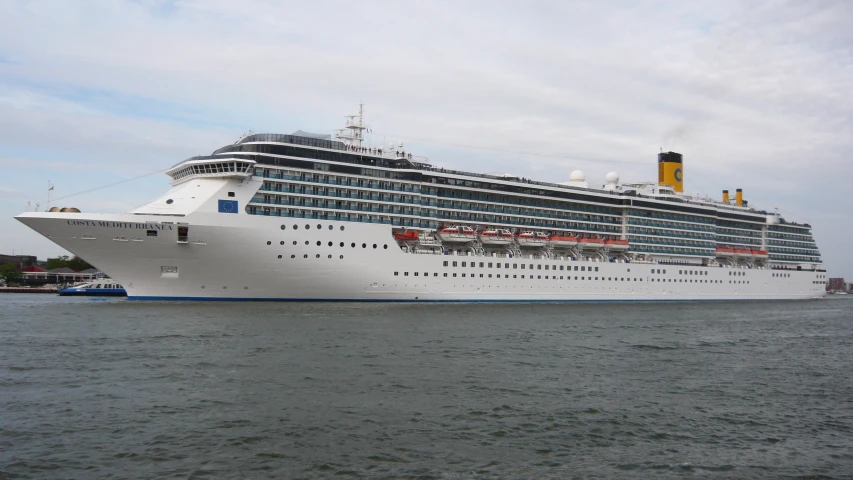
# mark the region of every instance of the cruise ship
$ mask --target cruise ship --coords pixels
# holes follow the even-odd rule
[[[167,171],[173,188],[152,202],[124,214],[83,213],[72,207],[22,213],[16,219],[123,283],[131,300],[237,300],[461,302],[746,300],[751,299],[807,299],[825,296],[826,273],[809,225],[789,222],[777,213],[752,208],[739,188],[731,198],[725,189],[719,199],[685,195],[682,154],[664,151],[657,155],[657,182],[622,183],[616,173],[608,173],[602,184],[591,186],[581,171],[573,171],[565,183],[551,183],[513,176],[475,173],[438,168],[398,144],[372,146],[365,143],[366,127],[361,106],[334,135],[318,135],[299,131],[293,134],[249,134],[209,155],[185,159]]]

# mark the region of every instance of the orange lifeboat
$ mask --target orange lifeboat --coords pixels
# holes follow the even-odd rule
[[[549,238],[546,234],[538,232],[527,231],[519,234],[518,235],[516,240],[521,247],[540,247],[544,246],[548,244]]]
[[[726,247],[717,247],[716,250],[716,256],[719,257],[731,257],[735,255],[735,253],[734,249]]]
[[[396,240],[403,241],[416,241],[419,239],[419,235],[417,231],[413,230],[408,230],[404,231],[393,232],[393,236]]]
[[[438,236],[442,241],[447,242],[466,243],[475,240],[477,236],[476,232],[471,227],[463,226],[450,226],[443,228],[438,232]]]
[[[480,241],[485,245],[507,245],[512,243],[512,233],[507,230],[501,230],[489,229],[479,233]]]
[[[593,237],[591,238],[583,238],[579,239],[579,247],[586,249],[597,249],[605,247],[604,241],[600,238]]]
[[[577,245],[578,241],[577,237],[569,235],[553,235],[548,239],[553,247],[569,247]]]
[[[751,253],[754,258],[761,259],[765,259],[769,258],[769,254],[767,251],[763,250],[752,250]]]
[[[751,258],[752,256],[751,250],[745,249],[735,249],[734,252],[735,256],[739,257],[740,258]]]
[[[609,250],[614,251],[627,251],[630,245],[628,240],[614,239],[608,239],[610,240],[605,240],[604,244]]]

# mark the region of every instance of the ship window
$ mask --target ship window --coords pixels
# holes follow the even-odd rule
[[[418,272],[414,272],[414,276],[418,276],[420,274]]]
[[[464,279],[466,276],[466,275],[467,274],[463,273],[461,274]]]
[[[479,267],[482,268],[484,267],[484,262],[479,262]]]
[[[443,276],[446,277],[449,275],[446,273],[444,273]]]
[[[292,259],[295,258],[295,254],[292,254],[291,257]]]
[[[354,248],[356,247],[356,245],[353,241],[353,243],[351,243],[351,247]]]
[[[456,273],[453,273],[453,276],[454,278],[458,276],[457,275]]]
[[[322,228],[320,224],[318,224],[317,227],[317,229],[321,229]]]
[[[500,263],[496,263],[496,268],[501,268],[501,264]]]
[[[309,255],[305,254],[304,253],[303,258],[308,258],[308,256]]]
[[[385,243],[383,246],[384,249],[387,249],[388,247],[387,243],[386,245]]]
[[[542,265],[540,264],[538,265],[537,266],[537,270],[541,270],[542,269]]]
[[[158,234],[159,233],[155,230],[147,230],[147,236],[152,237],[156,237]]]
[[[281,230],[285,230],[286,228],[286,226],[285,225],[281,225]]]
[[[233,192],[228,192],[228,197],[235,197],[235,193]]]
[[[329,230],[333,230],[333,225],[329,225]]]
[[[293,228],[294,230],[298,230],[298,225],[294,225]]]
[[[549,265],[545,265],[545,270],[549,270]]]
[[[366,248],[367,244],[365,243],[363,243],[362,246],[362,248]]]
[[[282,257],[282,255],[278,255],[278,259],[281,259]]]
[[[168,199],[166,202],[166,204],[171,204],[173,203],[173,199]]]
[[[271,245],[271,241],[267,241],[267,243],[266,241],[267,245]]]
[[[404,276],[408,276],[408,272],[404,272]]]
[[[453,267],[457,267],[457,261],[453,261],[452,264]]]
[[[466,267],[467,266],[466,262],[463,261],[461,264],[462,267]]]
[[[585,271],[585,266],[581,266],[580,269],[581,271]]]
[[[517,264],[513,264],[513,268],[512,266],[513,269],[517,269]]]
[[[443,266],[446,267],[448,266],[448,261],[443,261]]]

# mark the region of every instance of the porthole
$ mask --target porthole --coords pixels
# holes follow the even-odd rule
[[[296,225],[294,224],[293,228],[294,230],[298,230],[298,225]]]
[[[303,254],[305,255],[302,257],[307,259],[308,257],[308,255],[307,254]]]
[[[291,257],[293,260],[295,258],[295,254],[292,254]]]
[[[205,289],[205,285],[203,285],[202,284],[201,289]]]
[[[278,259],[281,259],[282,257],[282,255],[278,255]]]
[[[332,257],[331,253],[329,256],[328,254],[328,259],[331,259]]]
[[[382,247],[385,249],[389,248],[388,247],[388,245],[386,244]]]
[[[293,243],[293,245],[297,245],[297,241],[294,240]]]
[[[166,204],[171,204],[173,203],[173,199],[168,199],[166,202]]]
[[[320,224],[318,224],[317,227],[318,230],[322,228]]]
[[[332,247],[333,246],[333,242],[329,241],[328,244],[329,247]]]
[[[342,255],[341,254],[339,258],[342,259],[345,257]]]
[[[308,229],[310,229],[310,225],[308,224],[306,224],[305,227],[306,231]]]
[[[285,230],[286,228],[286,226],[285,225],[281,225],[281,230]]]
[[[281,240],[280,245],[284,245],[284,241],[282,241]]]
[[[376,249],[377,248],[377,244],[373,244],[373,249]]]
[[[341,227],[340,225],[340,230],[343,231],[344,231],[345,227],[342,225]]]
[[[244,286],[244,290],[248,290],[248,286]]]
[[[305,242],[305,245],[309,245],[309,241],[307,239]]]
[[[351,247],[354,248],[356,247],[356,245],[353,241],[353,243],[351,243]]]
[[[362,248],[366,248],[367,244],[365,243],[363,243],[362,246]]]
[[[271,245],[271,241],[267,241],[267,243],[266,241],[267,245]]]
[[[227,289],[227,286],[224,286],[221,288],[226,289]]]
[[[321,241],[317,241],[316,244],[317,246],[321,246],[322,242]]]
[[[320,254],[316,254],[316,258],[320,258]]]
[[[333,225],[329,225],[329,230],[333,230]]]
[[[340,247],[344,247],[345,246],[344,242],[340,242]]]

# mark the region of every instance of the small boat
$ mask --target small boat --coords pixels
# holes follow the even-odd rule
[[[87,282],[63,289],[59,290],[58,293],[61,296],[93,296],[97,297],[116,296],[127,297],[127,293],[122,285],[115,283],[115,281],[109,278],[103,278],[98,280]]]
[[[513,234],[507,230],[501,229],[488,229],[480,233],[479,237],[481,242],[485,245],[507,245],[513,242]]]
[[[519,233],[516,239],[518,243],[521,247],[539,247],[546,246],[549,242],[549,238],[546,234],[539,232],[526,231],[526,232]]]
[[[751,253],[754,258],[761,259],[765,259],[769,258],[769,254],[767,251],[763,250],[751,250]]]
[[[752,258],[752,254],[750,250],[746,249],[735,249],[734,252],[735,256],[739,258]]]
[[[438,238],[444,242],[448,242],[467,243],[476,240],[477,235],[473,228],[466,226],[449,226],[441,229],[438,233]]]
[[[551,245],[556,248],[563,247],[570,247],[578,245],[578,238],[570,235],[552,235],[549,239]]]
[[[404,230],[402,231],[397,231],[392,234],[395,239],[399,241],[418,241],[419,237],[418,231],[414,230]]]
[[[605,244],[603,240],[599,238],[580,238],[579,241],[579,246],[584,249],[596,249],[603,248]]]
[[[629,249],[630,245],[628,240],[616,239],[607,239],[604,243],[607,248],[612,251],[626,251]]]
[[[717,247],[716,250],[716,256],[719,257],[731,257],[735,255],[734,249],[726,247]]]

